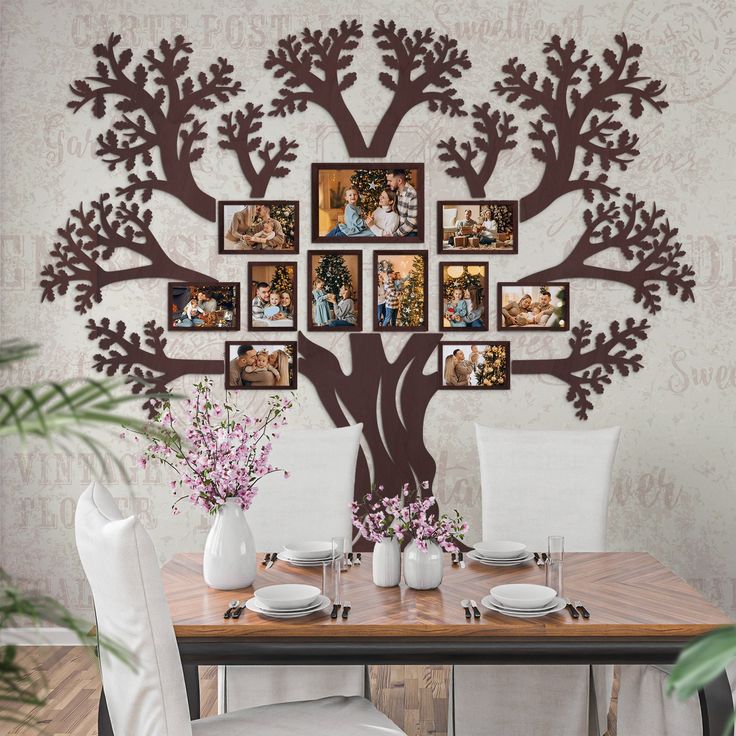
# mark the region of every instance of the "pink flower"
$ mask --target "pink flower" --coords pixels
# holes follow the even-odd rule
[[[147,460],[145,456],[142,456],[138,458],[137,463],[138,466],[143,469],[146,469],[147,465]]]

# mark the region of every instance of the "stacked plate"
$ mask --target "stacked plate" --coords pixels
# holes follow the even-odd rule
[[[329,562],[331,559],[332,544],[328,541],[311,541],[307,542],[295,543],[285,546],[282,552],[277,555],[278,559],[285,561],[292,565],[300,567],[319,567],[325,562]]]
[[[489,596],[484,597],[481,602],[484,607],[507,616],[522,618],[532,618],[544,616],[564,609],[566,605],[565,600],[559,597],[554,589],[544,586],[529,584],[510,584],[493,587]]]
[[[268,617],[281,619],[294,618],[310,615],[324,610],[330,607],[330,600],[320,593],[320,589],[314,586],[298,584],[284,584],[278,585],[266,586],[255,591],[254,597],[246,601],[246,606],[249,610]]]
[[[533,559],[533,554],[529,552],[526,546],[522,543],[510,541],[483,541],[476,544],[473,551],[467,554],[468,558],[485,565],[494,566],[514,566],[523,564]]]

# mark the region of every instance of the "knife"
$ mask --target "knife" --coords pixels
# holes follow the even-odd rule
[[[475,619],[480,619],[481,617],[481,613],[477,606],[476,601],[471,599],[470,602],[473,612]]]
[[[278,554],[279,553],[275,552],[271,554],[271,557],[267,564],[265,569],[268,570],[274,565],[278,558],[277,556]]]
[[[353,554],[354,553],[351,552],[347,553],[347,566],[352,568],[353,564]]]
[[[566,603],[566,608],[569,612],[573,619],[579,619],[580,615],[569,599],[565,599]]]
[[[269,561],[271,556],[271,553],[266,553],[266,554],[263,561],[262,560],[262,565],[266,566]]]
[[[238,619],[245,608],[245,605],[243,605],[238,607],[233,611],[232,615],[232,619]]]
[[[470,608],[470,602],[468,599],[464,599],[462,600],[461,601],[461,605],[465,610],[465,616],[466,620],[470,620],[472,616]]]
[[[342,620],[347,620],[351,607],[350,601],[346,601],[345,606],[344,604],[341,616]]]
[[[334,603],[332,610],[330,615],[331,619],[337,619],[338,617],[338,612],[342,605],[338,603]]]
[[[355,562],[356,565],[360,565],[362,561],[361,558],[361,554],[359,551],[356,555]]]
[[[453,566],[457,564],[458,560],[456,554],[455,552],[451,553],[451,563]]]
[[[590,619],[590,614],[581,601],[575,601],[575,607],[582,615],[584,619]]]

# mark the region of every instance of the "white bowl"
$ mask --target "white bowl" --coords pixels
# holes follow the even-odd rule
[[[507,541],[480,541],[473,547],[481,556],[499,559],[507,559],[519,557],[527,550],[527,546],[519,542]]]
[[[304,560],[311,559],[330,558],[332,544],[328,541],[309,541],[290,544],[283,547],[285,552],[290,558]]]
[[[491,588],[490,593],[501,605],[519,609],[537,609],[548,605],[556,597],[557,592],[550,587],[531,584],[506,584]]]
[[[264,607],[273,610],[289,610],[305,608],[315,601],[320,594],[320,589],[314,586],[299,584],[282,584],[266,586],[255,591],[254,595],[258,603]]]

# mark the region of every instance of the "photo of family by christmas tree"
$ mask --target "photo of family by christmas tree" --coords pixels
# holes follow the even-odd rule
[[[219,239],[219,253],[298,253],[298,225],[299,219],[298,202],[272,201],[220,201],[218,205]]]
[[[226,363],[225,386],[227,390],[296,388],[296,342],[244,342],[226,342]]]
[[[248,266],[248,330],[292,330],[296,329],[297,295],[296,262],[272,262],[256,263],[250,262]]]
[[[463,201],[455,202],[438,202],[438,223],[437,228],[439,244],[437,249],[441,253],[450,253],[468,251],[511,254],[519,252],[516,229],[518,207],[516,201]]]
[[[485,330],[489,329],[488,316],[488,267],[483,263],[440,263],[440,303],[441,309],[440,322],[442,331],[451,331],[456,329]]]
[[[376,251],[374,255],[375,298],[374,330],[409,330],[420,331],[427,330],[428,321],[427,312],[427,251],[398,251],[386,253]]]
[[[236,283],[223,283],[210,284],[184,283],[168,283],[168,328],[179,330],[240,330],[240,285]]]
[[[311,287],[310,307],[308,325],[308,329],[331,329],[347,331],[362,331],[361,278],[362,260],[360,252],[324,252],[310,251],[308,264],[309,283]]]
[[[569,329],[569,283],[555,283],[546,285],[509,283],[498,283],[497,309],[498,317],[498,329],[532,329],[565,330]]]
[[[423,167],[419,163],[388,167],[383,164],[361,164],[362,168],[353,168],[351,164],[314,164],[312,168],[312,235],[315,242],[372,242],[376,237],[391,242],[401,242],[405,240],[423,241]]]
[[[441,342],[439,352],[439,368],[442,388],[510,389],[510,343],[505,341],[484,344],[449,342]]]

